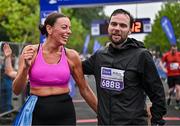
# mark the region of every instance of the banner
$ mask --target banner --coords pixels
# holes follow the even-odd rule
[[[69,95],[73,98],[74,97],[76,93],[76,89],[75,85],[76,85],[75,81],[72,76],[73,75],[71,75],[68,85],[68,86],[70,90]]]
[[[93,48],[93,53],[94,53],[99,49],[102,47],[101,44],[97,41],[99,40],[95,40]]]
[[[83,48],[83,55],[86,55],[88,52],[87,53],[88,49],[88,45],[90,41],[90,36],[89,33],[86,37]]]
[[[50,5],[57,6],[55,5],[62,6],[71,6],[69,7],[76,6],[82,6],[80,7],[85,6],[99,5],[103,6],[101,5],[114,4],[120,3],[118,4],[123,4],[130,3],[128,4],[146,3],[155,2],[164,1],[168,1],[166,0],[43,0],[43,2],[39,4],[41,4],[41,6],[45,6],[49,4]]]
[[[169,41],[171,45],[176,45],[176,39],[172,25],[169,19],[165,16],[163,17],[162,17],[161,21],[161,25],[165,33],[168,38]]]

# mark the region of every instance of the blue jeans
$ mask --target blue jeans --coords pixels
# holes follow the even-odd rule
[[[6,75],[4,75],[2,80],[1,87],[1,96],[0,100],[1,98],[0,112],[4,112],[9,111],[12,109],[12,82],[11,78]]]

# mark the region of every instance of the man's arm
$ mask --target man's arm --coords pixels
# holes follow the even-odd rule
[[[87,60],[82,61],[82,63],[83,73],[89,75],[94,74],[94,68],[96,64],[95,63],[95,55],[94,53],[91,57],[86,59]]]
[[[155,65],[151,55],[148,51],[144,51],[140,56],[139,67],[140,72],[142,76],[142,84],[144,89],[146,93],[150,99],[152,103],[151,111],[152,119],[152,123],[157,123],[157,124],[161,123],[162,124],[164,122],[163,117],[166,113],[166,104],[164,88],[159,76]]]

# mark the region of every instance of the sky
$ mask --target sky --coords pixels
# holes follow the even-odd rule
[[[151,18],[151,24],[152,24],[155,18],[155,16],[161,8],[162,2],[156,2],[152,3],[148,3],[132,4],[128,4],[124,5],[126,4],[120,5],[110,5],[103,7],[105,8],[104,10],[106,15],[109,16],[110,16],[113,11],[118,8],[120,8],[124,9],[128,11],[132,14],[134,18]],[[128,37],[132,37],[138,40],[143,41],[146,34],[132,34]]]

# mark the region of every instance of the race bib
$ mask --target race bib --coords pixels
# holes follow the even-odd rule
[[[124,70],[114,69],[113,68],[101,67],[101,82],[100,84],[101,88],[105,88],[106,89],[120,91],[124,89]]]
[[[179,63],[175,62],[173,63],[171,63],[170,66],[170,70],[178,70],[179,68]]]

